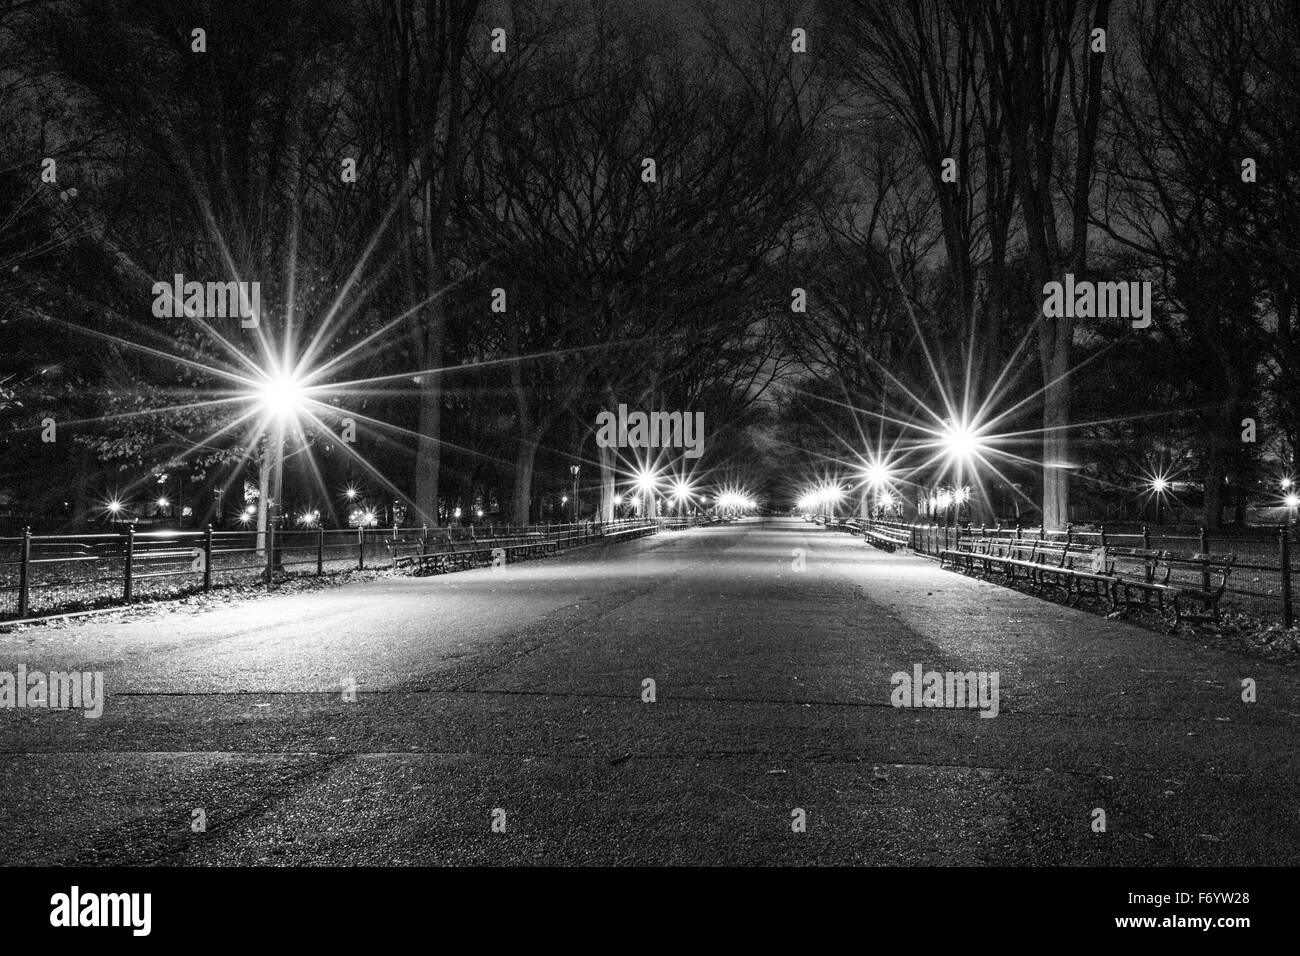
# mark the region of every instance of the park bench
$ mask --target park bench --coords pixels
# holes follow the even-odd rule
[[[872,546],[891,553],[900,547],[909,547],[911,543],[911,537],[910,532],[904,529],[892,528],[884,526],[868,526],[863,529],[863,535],[866,542]]]
[[[1021,539],[1010,537],[983,536],[965,540],[957,548],[940,551],[940,561],[972,571],[980,570],[986,574],[1001,573],[1014,580],[1020,573],[1033,586],[1060,589],[1070,603],[1077,604],[1086,592],[1095,597],[1106,597],[1114,604],[1114,586],[1116,582],[1114,563],[1106,549],[1078,543],[1041,539]]]
[[[1068,541],[990,537],[964,539],[957,547],[940,551],[940,563],[988,574],[1001,573],[1013,580],[1020,576],[1036,587],[1060,589],[1071,604],[1078,604],[1085,595],[1108,599],[1112,607],[1128,609],[1155,605],[1162,613],[1172,608],[1175,625],[1186,619],[1219,620],[1219,606],[1235,555],[1185,554],[1139,549],[1103,547]]]
[[[388,539],[384,542],[393,567],[417,566],[421,571],[433,570],[435,573],[449,569],[444,566],[441,553],[428,550],[428,540],[421,538],[400,538],[398,539]]]
[[[1116,579],[1114,561],[1107,548],[1076,542],[1040,541],[1034,556],[1039,566],[1035,582],[1041,587],[1061,589],[1069,603],[1076,605],[1083,599],[1085,591],[1097,599],[1106,598],[1114,607]]]
[[[1161,551],[1143,561],[1141,570],[1128,576],[1121,575],[1117,582],[1117,601],[1126,611],[1135,606],[1148,607],[1153,602],[1162,614],[1172,606],[1175,628],[1183,619],[1219,621],[1219,603],[1226,588],[1227,579],[1235,562],[1235,555],[1189,554]]]
[[[499,546],[492,539],[482,540],[471,538],[467,540],[450,540],[448,549],[440,552],[441,567],[446,570],[464,570],[492,563],[494,554]]]
[[[1010,537],[983,537],[962,539],[955,548],[939,550],[940,565],[947,564],[964,567],[969,570],[981,569],[986,573],[993,573],[995,569],[1007,574],[1013,574],[1013,567],[1033,568],[1038,539],[1018,539]]]
[[[391,563],[395,567],[401,567],[416,562],[423,554],[423,543],[417,539],[387,539],[384,543],[389,554]]]
[[[624,538],[631,538],[643,536],[648,533],[654,530],[653,526],[646,526],[642,527],[623,528],[614,530],[607,530],[602,534],[602,538],[606,540],[616,540]]]

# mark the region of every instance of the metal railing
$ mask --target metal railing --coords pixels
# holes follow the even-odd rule
[[[119,533],[76,535],[35,535],[26,530],[21,536],[0,538],[0,620],[12,620],[195,593],[230,584],[272,583],[293,571],[319,575],[357,569],[393,567],[414,543],[421,554],[453,553],[468,547],[517,551],[529,545],[544,544],[562,550],[610,537],[619,538],[700,524],[694,518],[660,518],[554,525],[470,525],[432,528],[280,529],[269,531],[136,531],[132,526]]]
[[[1161,551],[1192,555],[1231,554],[1235,556],[1222,602],[1224,608],[1278,620],[1287,628],[1295,624],[1293,597],[1292,529],[1287,526],[1254,529],[1254,533],[1215,533],[1200,527],[1195,534],[1179,534],[1161,527],[1140,526],[1136,531],[1109,532],[1104,525],[1079,528],[1072,524],[1062,531],[1046,531],[1040,527],[974,525],[970,523],[918,522],[859,518],[862,526],[890,529],[907,535],[913,552],[934,557],[942,550],[956,549],[962,540],[993,537],[1034,538],[1068,544]]]

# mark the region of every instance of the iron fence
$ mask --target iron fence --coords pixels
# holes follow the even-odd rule
[[[0,620],[11,620],[194,593],[229,584],[266,584],[293,572],[321,575],[355,569],[394,567],[404,547],[417,546],[421,554],[454,553],[459,547],[518,549],[524,545],[545,544],[561,550],[604,538],[689,526],[699,522],[691,518],[661,518],[551,525],[472,525],[432,528],[276,529],[269,531],[137,531],[130,527],[119,533],[75,535],[35,535],[27,531],[17,537],[0,537]]]

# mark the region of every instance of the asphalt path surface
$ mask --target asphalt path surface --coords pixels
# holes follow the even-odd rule
[[[45,709],[0,709],[0,860],[7,864],[1041,864],[1300,864],[1300,673],[1284,667],[1078,611],[946,570],[920,557],[869,550],[859,540],[795,520],[750,521],[571,551],[555,559],[432,577],[388,578],[197,611],[161,608],[137,619],[23,628],[0,636],[0,669],[104,671],[107,693],[102,718]],[[992,719],[971,708],[894,707],[891,674],[923,670],[999,672],[999,711]],[[1242,701],[1244,678],[1255,681],[1257,702]]]

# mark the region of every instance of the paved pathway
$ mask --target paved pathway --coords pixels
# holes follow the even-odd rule
[[[8,863],[245,864],[615,863],[1300,864],[1300,673],[1070,609],[943,570],[918,557],[867,550],[859,541],[794,520],[751,521],[578,551],[554,560],[426,578],[393,578],[196,612],[171,607],[145,619],[0,633],[0,670],[104,670],[108,696],[101,719],[43,710],[0,710],[0,859]],[[999,672],[999,716],[988,720],[975,709],[894,708],[891,674],[923,670]],[[1255,679],[1259,702],[1242,702],[1241,679]],[[194,809],[203,809],[207,832],[191,832]],[[1106,811],[1106,832],[1093,832],[1094,809]],[[794,809],[805,811],[807,832],[793,832]],[[642,702],[645,679],[655,681],[655,703]],[[496,808],[505,811],[505,833],[492,831]],[[349,680],[359,688],[353,703],[340,692]]]

